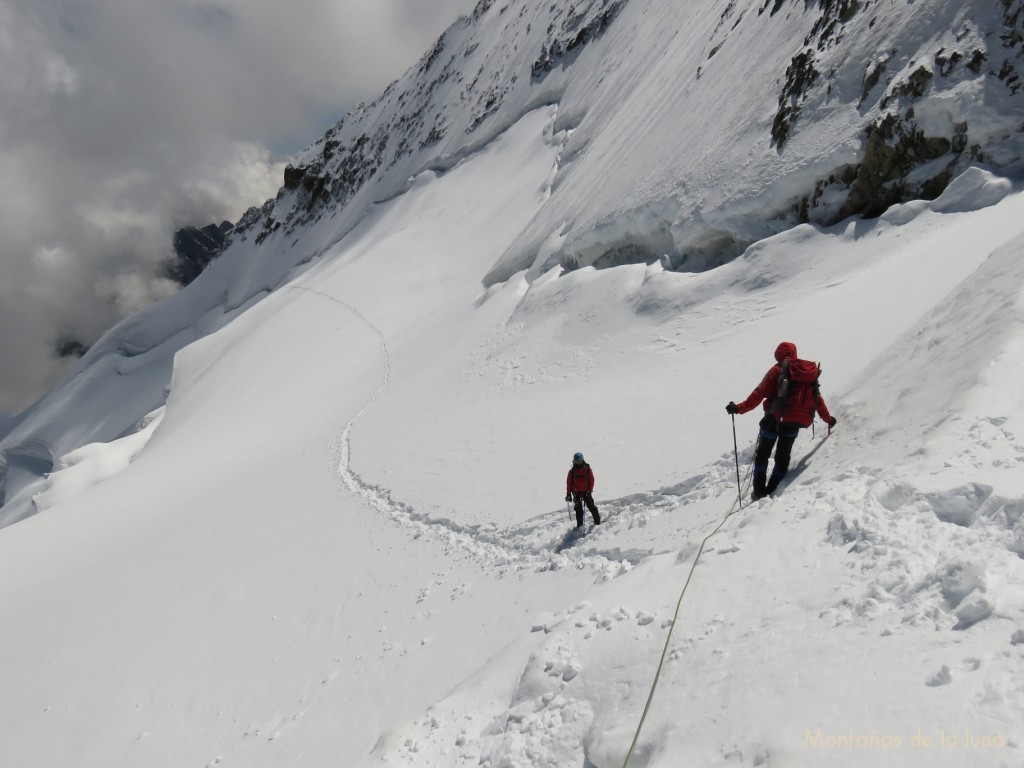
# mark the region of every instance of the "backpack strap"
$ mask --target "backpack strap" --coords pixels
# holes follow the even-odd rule
[[[817,370],[818,374],[813,383],[813,391],[815,406],[816,410],[820,405],[820,377],[822,369],[820,362],[817,365]]]
[[[786,400],[790,392],[790,384],[789,359],[787,358],[779,363],[780,371],[777,384],[777,390],[776,394],[773,398],[769,411],[772,415],[778,417],[782,410]]]

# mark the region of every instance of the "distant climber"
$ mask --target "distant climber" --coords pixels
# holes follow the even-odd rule
[[[584,514],[583,507],[585,503],[593,518],[595,525],[601,525],[601,519],[592,494],[595,484],[594,474],[589,464],[585,461],[582,453],[578,452],[573,455],[573,462],[567,476],[567,485],[566,502],[573,502],[578,528],[582,527],[584,522]]]
[[[726,407],[728,414],[741,414],[751,411],[763,401],[765,414],[759,423],[760,430],[754,458],[752,501],[773,494],[788,471],[792,447],[800,429],[811,425],[816,412],[832,429],[836,423],[819,392],[820,365],[798,358],[796,346],[789,342],[781,342],[775,351],[776,365],[772,366],[748,398],[739,404],[730,401]],[[767,472],[769,459],[777,443],[771,477]]]

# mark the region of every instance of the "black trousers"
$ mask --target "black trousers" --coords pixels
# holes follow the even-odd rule
[[[576,514],[577,526],[582,526],[584,522],[584,511],[583,509],[584,503],[590,512],[596,525],[601,523],[601,519],[596,504],[593,499],[592,492],[588,491],[573,491],[572,493],[574,508]]]
[[[761,496],[773,492],[788,471],[794,442],[799,433],[800,427],[790,423],[780,423],[771,414],[766,414],[759,423],[760,431],[754,457],[753,478],[754,495]],[[775,450],[774,462],[770,479],[768,477],[767,467],[774,448]]]

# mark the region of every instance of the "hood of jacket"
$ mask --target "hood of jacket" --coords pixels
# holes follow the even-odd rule
[[[786,359],[797,359],[797,349],[794,343],[784,341],[778,345],[775,351],[775,360],[780,363]]]

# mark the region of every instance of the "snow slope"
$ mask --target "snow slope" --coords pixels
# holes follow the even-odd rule
[[[878,215],[894,202],[936,197],[952,178],[977,163],[1001,175],[1019,176],[1024,155],[1024,103],[1020,67],[1024,51],[1024,0],[934,0],[900,3],[875,0],[792,0],[669,2],[662,0],[579,0],[571,4],[480,0],[471,16],[458,19],[418,63],[371,104],[360,106],[292,161],[277,197],[242,217],[226,250],[185,292],[126,320],[93,347],[68,379],[15,419],[0,445],[7,462],[1,526],[30,516],[43,477],[65,454],[94,442],[106,443],[132,432],[139,421],[165,403],[173,357],[182,347],[218,329],[328,253],[382,203],[406,193],[414,180],[445,172],[477,153],[534,110],[557,107],[552,133],[561,137],[546,199],[497,247],[489,247],[487,268],[473,277],[487,286],[535,279],[552,268],[657,263],[677,272],[704,271],[738,257],[748,245],[804,222],[831,225],[854,214]]]
[[[672,2],[587,0],[571,5],[483,1],[376,102],[356,110],[293,163],[279,197],[246,216],[233,243],[190,287],[115,327],[62,383],[24,413],[0,419],[4,461],[0,515],[0,765],[504,766],[608,768],[636,766],[1021,766],[1024,728],[1024,435],[1021,415],[1024,194],[1006,177],[1019,168],[1021,3]],[[840,425],[800,436],[790,482],[777,498],[738,505],[734,423],[741,479],[748,477],[757,418],[723,413],[758,383],[783,339],[823,366],[823,392]],[[577,536],[561,499],[570,455],[581,449],[595,469],[604,524]],[[908,200],[870,218],[835,218],[867,187]]]
[[[443,174],[424,173],[403,196],[377,206],[351,233],[287,284],[177,355],[167,405],[129,443],[90,446],[49,476],[38,514],[0,531],[1,765],[618,766],[625,762],[669,631],[667,660],[630,765],[1020,765],[1024,719],[1024,611],[1020,469],[1024,454],[1014,374],[1020,371],[1024,196],[983,170],[968,171],[936,202],[901,205],[875,221],[852,220],[830,229],[801,226],[764,241],[730,264],[701,274],[667,273],[657,264],[581,270],[480,288],[493,257],[546,202],[563,142],[554,106],[534,111],[486,148]],[[824,392],[840,424],[825,442],[822,426],[797,442],[795,476],[780,496],[737,510],[730,422],[722,407],[755,386],[783,337],[824,365]],[[593,463],[605,524],[575,540],[560,498],[569,456],[578,449]],[[704,550],[674,627],[675,603],[704,536],[726,521]],[[757,425],[750,415],[737,421],[744,472]]]

